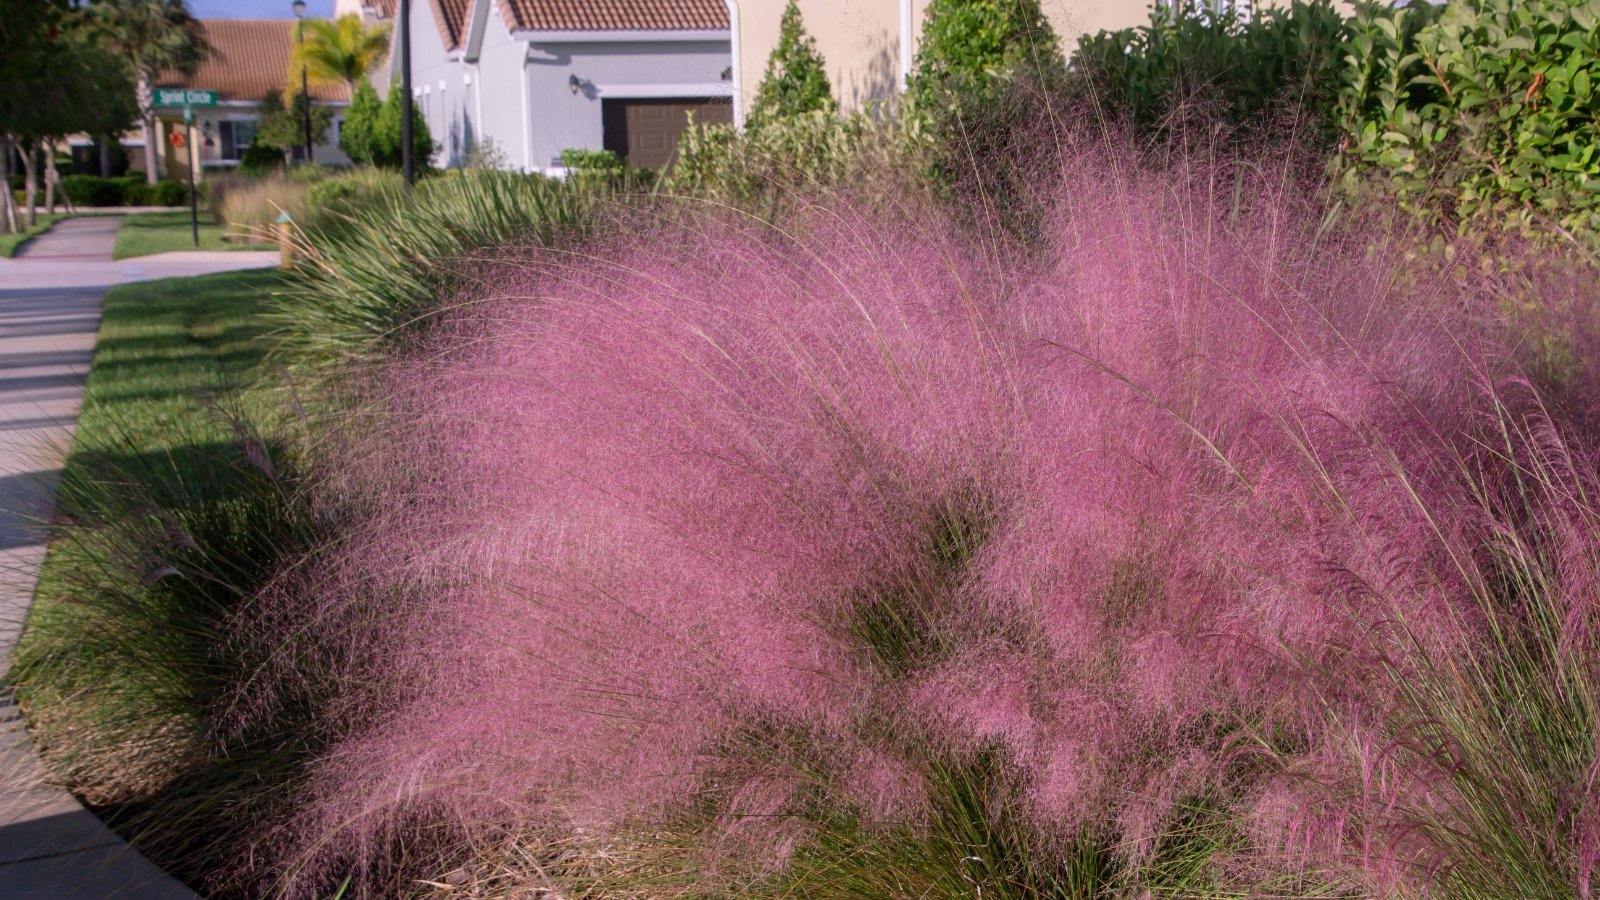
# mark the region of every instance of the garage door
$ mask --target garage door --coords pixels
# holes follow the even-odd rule
[[[649,99],[602,99],[604,147],[623,157],[636,167],[649,168],[665,166],[671,162],[680,136],[687,128],[689,112],[694,111],[696,122],[702,124],[730,124],[734,121],[731,99],[653,98]]]

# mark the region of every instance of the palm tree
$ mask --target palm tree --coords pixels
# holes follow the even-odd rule
[[[310,80],[321,83],[344,82],[353,92],[357,83],[385,57],[389,44],[389,25],[368,27],[358,15],[347,14],[335,20],[311,19],[304,22],[304,32],[296,44],[291,67],[296,77],[303,65]]]
[[[152,184],[158,181],[154,84],[161,72],[172,71],[191,76],[210,52],[199,21],[191,15],[184,0],[102,0],[91,7],[105,35],[105,43],[128,60],[136,75],[139,112],[145,129],[144,153],[147,181]]]

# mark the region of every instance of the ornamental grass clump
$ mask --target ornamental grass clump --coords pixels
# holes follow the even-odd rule
[[[551,242],[582,230],[593,206],[609,198],[609,191],[511,172],[472,169],[451,171],[423,180],[408,194],[396,179],[375,176],[341,179],[350,188],[347,196],[326,195],[332,203],[309,229],[297,233],[296,250],[304,257],[296,285],[277,298],[272,315],[278,358],[293,368],[323,368],[373,360],[426,325],[440,298],[475,280],[483,257],[492,257],[501,245]]]
[[[1596,480],[1586,430],[1547,410],[1483,281],[1414,271],[1398,236],[1323,227],[1309,189],[1282,174],[1222,162],[1149,168],[1124,148],[1079,150],[1046,196],[1045,250],[943,228],[937,206],[863,210],[821,201],[778,228],[698,211],[629,216],[610,243],[502,254],[469,290],[363,382],[375,412],[343,442],[327,484],[360,519],[307,585],[262,605],[292,660],[326,642],[352,689],[333,701],[344,735],[308,770],[294,816],[263,825],[252,860],[272,859],[275,888],[299,897],[337,889],[383,897],[471,864],[479,847],[519,845],[530,885],[575,895],[1126,897],[1131,896],[1587,893],[1594,851]],[[235,704],[243,721],[298,693],[296,665],[264,665]]]

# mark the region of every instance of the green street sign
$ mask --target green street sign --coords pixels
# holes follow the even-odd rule
[[[167,107],[207,107],[216,106],[218,102],[218,92],[211,90],[162,89],[156,89],[155,94],[155,105]]]

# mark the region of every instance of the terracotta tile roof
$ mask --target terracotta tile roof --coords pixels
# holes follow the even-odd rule
[[[727,30],[730,26],[725,0],[500,0],[509,25],[514,30],[556,31],[569,30]]]
[[[465,38],[465,24],[470,0],[428,0],[433,12],[437,27],[447,49],[453,50],[460,49]],[[378,20],[390,20],[395,18],[398,0],[366,0],[365,8],[370,9]]]
[[[460,48],[464,39],[464,31],[468,0],[429,0],[441,35],[447,49],[454,50]]]
[[[202,19],[201,24],[213,52],[193,75],[185,77],[173,72],[164,73],[157,80],[156,87],[217,90],[221,100],[260,101],[269,90],[283,90],[288,79],[295,21],[290,19],[255,20],[239,19]],[[312,84],[309,89],[313,100],[334,101],[349,101],[349,90],[345,84]]]

